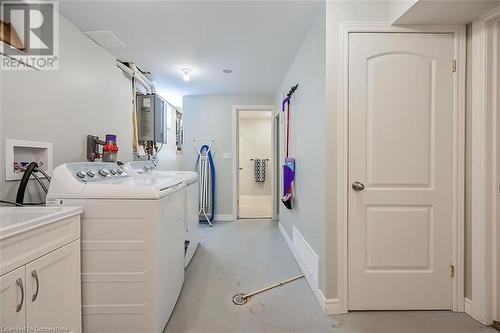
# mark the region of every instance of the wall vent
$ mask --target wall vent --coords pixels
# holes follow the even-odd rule
[[[296,252],[300,259],[306,272],[303,273],[310,277],[317,288],[319,284],[319,257],[294,225],[292,228],[292,242]]]

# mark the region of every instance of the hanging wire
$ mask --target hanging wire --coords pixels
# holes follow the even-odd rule
[[[156,151],[152,159],[152,162],[155,167],[157,166],[159,160],[158,160],[157,156],[158,154],[162,149],[164,145],[164,144],[165,143],[161,142],[160,148]]]

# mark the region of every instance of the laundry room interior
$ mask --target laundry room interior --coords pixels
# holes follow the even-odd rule
[[[500,0],[312,0],[144,1],[8,0],[0,2],[0,332],[151,333],[288,332],[397,333],[500,332],[500,66]]]

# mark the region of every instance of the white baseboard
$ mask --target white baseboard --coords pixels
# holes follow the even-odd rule
[[[216,214],[214,218],[215,221],[234,221],[235,219],[234,220],[233,214]]]
[[[328,315],[332,315],[345,313],[346,312],[342,311],[338,299],[326,299],[325,302],[325,314]]]
[[[465,307],[465,313],[466,313],[471,316],[472,316],[472,303],[471,299],[470,299],[466,297],[465,297],[464,301]]]
[[[317,278],[314,276],[314,272],[310,272],[307,265],[302,261],[301,256],[298,252],[294,245],[294,242],[290,238],[288,234],[281,223],[278,224],[280,230],[292,253],[299,267],[305,276],[306,280],[310,287],[320,306],[323,310],[326,315],[330,315],[343,313],[340,308],[338,299],[326,299],[324,295],[320,289],[317,282]],[[295,232],[298,233],[305,243],[305,247],[310,247],[297,229],[295,229]]]

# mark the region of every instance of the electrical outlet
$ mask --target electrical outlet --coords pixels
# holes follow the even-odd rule
[[[223,153],[223,159],[226,160],[231,160],[232,158],[232,154],[230,153]]]

